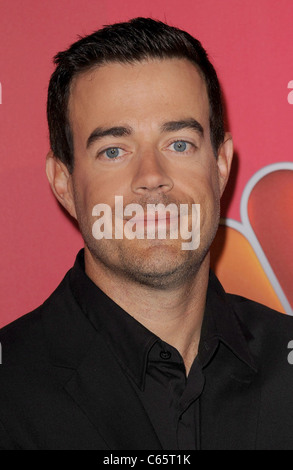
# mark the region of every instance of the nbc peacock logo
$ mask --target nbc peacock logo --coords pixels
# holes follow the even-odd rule
[[[287,314],[293,315],[293,291],[292,287],[293,269],[293,162],[280,162],[263,167],[249,180],[242,194],[240,205],[240,222],[226,217],[221,220],[219,230],[212,248],[212,266],[227,291],[248,297]]]

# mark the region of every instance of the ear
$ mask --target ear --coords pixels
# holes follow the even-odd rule
[[[219,178],[220,194],[222,196],[228,180],[230,172],[233,156],[233,144],[232,137],[230,133],[225,133],[224,141],[219,148],[217,161]]]
[[[76,219],[76,214],[73,194],[72,181],[72,177],[68,169],[65,164],[55,157],[52,151],[50,151],[47,156],[46,161],[46,172],[49,183],[54,194],[57,199],[61,204],[69,213],[73,217]]]

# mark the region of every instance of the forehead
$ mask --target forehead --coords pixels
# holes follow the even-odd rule
[[[69,117],[73,132],[80,131],[89,132],[91,127],[99,124],[108,125],[121,122],[133,122],[138,123],[143,122],[154,125],[158,120],[165,121],[191,116],[200,121],[204,128],[209,123],[209,104],[205,82],[196,66],[186,59],[169,59],[159,60],[155,59],[128,64],[120,63],[112,63],[91,69],[75,77],[72,82],[69,103]]]

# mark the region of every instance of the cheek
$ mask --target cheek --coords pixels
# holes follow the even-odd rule
[[[210,189],[210,191],[215,200],[218,201],[218,200],[220,196],[220,191],[219,178],[218,167],[217,162],[215,157],[214,156],[209,165],[209,167],[207,173],[207,183]]]
[[[74,199],[75,201],[76,211],[79,219],[82,218],[84,219],[90,217],[93,207],[96,203],[97,195],[97,189],[98,187],[91,178],[86,177],[86,175],[79,173],[78,175],[76,174],[73,180]]]
[[[218,224],[220,212],[220,195],[218,179],[217,165],[216,161],[207,166],[201,166],[198,170],[188,177],[188,181],[185,180],[185,188],[189,188],[189,193],[192,197],[193,202],[200,204],[201,224],[201,233],[204,240],[210,240],[214,235],[215,230]]]
[[[92,171],[85,174],[79,174],[75,181],[74,188],[75,204],[78,215],[85,221],[86,219],[91,220],[93,208],[98,204],[105,204],[111,207],[114,207],[115,201],[115,195],[123,195],[123,193],[117,189],[117,181],[112,177],[108,177],[104,174],[99,172],[98,176],[95,172]]]
[[[180,180],[180,186],[184,193],[188,193],[192,198],[195,203],[200,203],[204,205],[212,206],[215,200],[216,204],[219,198],[220,191],[218,177],[217,167],[216,162],[213,162],[208,165],[197,164],[193,171],[190,168],[188,173],[186,172]]]

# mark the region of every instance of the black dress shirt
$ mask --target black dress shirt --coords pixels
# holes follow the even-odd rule
[[[183,360],[180,354],[176,349],[159,338],[122,309],[93,283],[84,272],[83,252],[80,252],[71,273],[71,287],[77,301],[92,323],[99,326],[99,330],[137,393],[148,415],[154,429],[164,449],[181,450],[201,449],[201,410],[204,399],[205,377],[205,371],[213,362],[220,344],[224,344],[227,350],[221,360],[233,362],[237,360],[245,363],[254,368],[253,362],[248,352],[242,334],[238,334],[239,327],[225,313],[225,309],[219,313],[219,297],[216,291],[209,286],[198,352],[187,377]],[[210,273],[210,286],[213,280],[213,273]],[[214,363],[215,371],[218,366]]]

